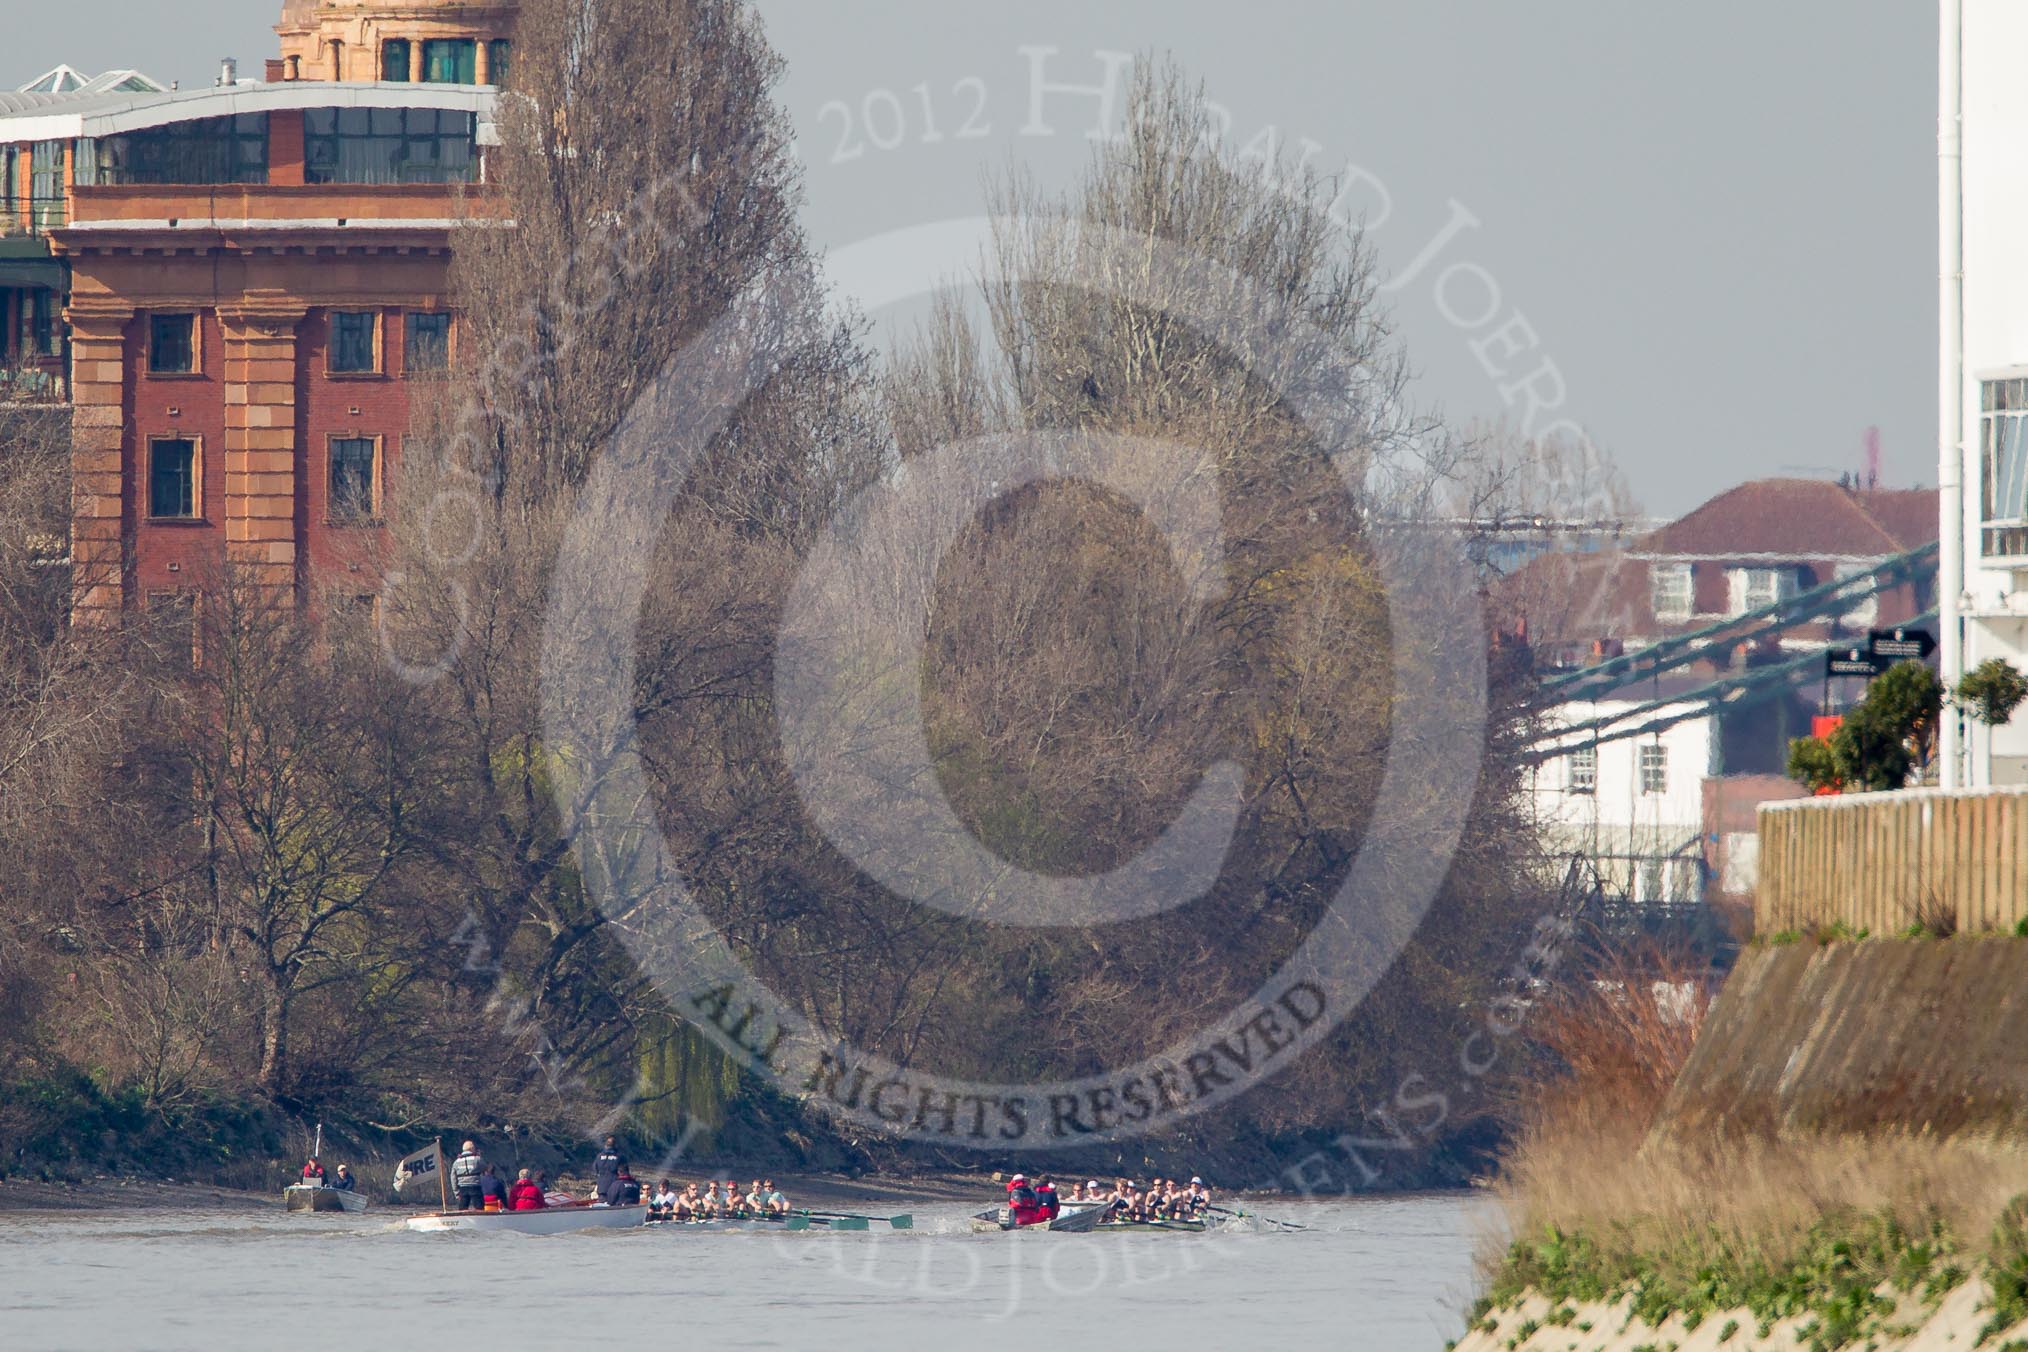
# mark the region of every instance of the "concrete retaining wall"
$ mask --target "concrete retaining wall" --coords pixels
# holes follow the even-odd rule
[[[1805,942],[1747,949],[1719,994],[1661,1116],[1659,1130],[1703,1133],[1713,1131],[1994,1130],[2028,1135],[2028,940],[1989,936],[1934,940],[1882,939],[1824,945]]]

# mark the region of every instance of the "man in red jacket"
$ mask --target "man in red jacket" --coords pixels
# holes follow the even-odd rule
[[[524,1168],[519,1171],[518,1179],[509,1187],[507,1194],[507,1209],[518,1211],[544,1208],[547,1204],[541,1187],[532,1181],[530,1169]]]
[[[1017,1173],[1010,1179],[1007,1187],[1008,1203],[1014,1223],[1019,1227],[1048,1220],[1048,1216],[1035,1190],[1030,1185],[1025,1175]]]

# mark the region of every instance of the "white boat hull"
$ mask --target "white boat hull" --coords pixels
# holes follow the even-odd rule
[[[406,1225],[408,1229],[424,1232],[513,1233],[545,1235],[586,1229],[640,1226],[645,1222],[648,1207],[644,1204],[616,1207],[595,1204],[579,1206],[557,1206],[534,1210],[485,1212],[475,1211],[440,1213],[407,1218]]]

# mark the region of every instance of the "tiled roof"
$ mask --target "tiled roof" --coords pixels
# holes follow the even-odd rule
[[[1700,559],[1749,558],[1821,559],[1882,556],[1902,553],[1935,539],[1938,533],[1937,494],[1930,490],[1855,490],[1827,480],[1775,478],[1747,482],[1716,496],[1681,518],[1630,545],[1631,554]]]
[[[1497,585],[1497,602],[1503,623],[1525,620],[1536,641],[1564,642],[1575,636],[1619,636],[1644,632],[1652,626],[1646,567],[1614,549],[1580,553],[1546,553],[1533,558]]]

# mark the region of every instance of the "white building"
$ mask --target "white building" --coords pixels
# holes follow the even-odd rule
[[[1720,770],[1716,720],[1691,703],[1651,707],[1674,692],[1670,685],[1700,685],[1705,678],[1666,676],[1659,682],[1645,681],[1601,699],[1557,705],[1548,716],[1571,732],[1551,744],[1555,753],[1532,770],[1534,802],[1546,844],[1558,855],[1581,854],[1591,859],[1608,884],[1636,902],[1693,902],[1703,900],[1703,785]],[[1683,715],[1692,715],[1666,728],[1616,736]]]
[[[2021,75],[2028,48],[2028,5],[2016,0],[1941,0],[1939,145],[1940,185],[1940,422],[1942,674],[1947,681],[1996,655],[2028,672],[2028,82]],[[2028,713],[1996,731],[1947,721],[1943,772],[1945,785],[2028,784]],[[1961,561],[1960,585],[1953,586],[1954,552]]]

